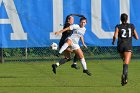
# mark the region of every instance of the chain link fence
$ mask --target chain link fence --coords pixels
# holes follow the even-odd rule
[[[63,56],[62,54],[59,58],[55,56],[55,52],[56,53],[59,51],[57,50],[52,50],[51,48],[47,47],[36,47],[34,48],[6,48],[1,51],[3,51],[2,58],[4,61],[5,62],[44,62],[42,61],[47,62],[52,62],[56,61],[61,58],[63,58]],[[108,59],[106,60],[116,59],[120,59],[119,55],[117,51],[116,47],[88,47],[88,49],[82,48],[84,47],[81,47],[84,53],[86,60],[103,60]],[[140,47],[133,47],[133,50],[132,59],[140,59]]]
[[[1,50],[0,49],[1,56],[1,60],[4,60],[4,62],[40,62],[44,61],[46,62],[55,61],[64,56],[60,56],[60,58],[59,58],[53,55],[59,51],[57,51],[53,50],[48,47],[35,47],[33,48],[5,48]],[[89,60],[97,60],[114,59],[120,59],[119,54],[118,55],[116,47],[106,47],[95,46],[91,47],[87,47],[89,48],[87,49],[82,48],[83,51],[86,59]],[[18,15],[22,17],[22,18],[28,22],[31,22],[31,24],[36,26],[45,31],[47,31],[46,27],[43,26],[39,24],[37,20],[32,20],[31,16],[26,15],[24,11],[24,9],[25,5],[23,0],[16,1],[19,2],[20,5],[19,10],[21,10],[22,11],[18,11]],[[114,29],[114,25],[107,23],[106,20],[99,18],[96,15],[92,14],[91,13],[91,12],[86,10],[83,8],[77,6],[77,9],[80,9],[82,10],[81,11],[79,12],[84,13],[88,15],[92,15],[91,16],[99,21],[102,21],[103,24],[107,24],[107,25],[109,29],[110,30]],[[135,59],[140,59],[140,47],[133,47],[133,53],[132,58]],[[6,7],[9,11],[14,13],[17,14],[16,10],[12,9],[10,6],[3,2],[2,5]],[[64,12],[70,11],[65,9],[64,8]],[[73,5],[73,1],[70,5],[70,6]]]

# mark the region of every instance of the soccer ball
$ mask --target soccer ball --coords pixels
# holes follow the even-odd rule
[[[57,43],[53,42],[51,45],[51,49],[53,50],[57,50],[58,48],[58,47]]]

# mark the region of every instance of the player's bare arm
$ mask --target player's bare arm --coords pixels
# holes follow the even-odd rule
[[[134,37],[137,41],[139,38],[139,37],[135,29],[134,32]]]
[[[113,38],[112,45],[114,45],[117,37],[118,35],[119,30],[120,29],[116,28]]]
[[[55,35],[57,35],[64,32],[71,29],[69,28],[71,27],[68,27],[59,31],[55,32]]]
[[[84,47],[87,48],[86,44],[85,44],[83,36],[81,36],[80,39]]]

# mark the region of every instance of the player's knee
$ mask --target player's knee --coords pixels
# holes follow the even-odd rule
[[[72,43],[70,39],[67,40],[68,45],[72,45],[70,44]]]
[[[65,58],[67,63],[69,61],[71,60],[71,57],[67,58]]]

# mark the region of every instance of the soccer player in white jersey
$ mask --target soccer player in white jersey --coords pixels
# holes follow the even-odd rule
[[[60,59],[58,63],[56,63],[60,65],[58,66],[65,64],[65,63],[70,61],[72,59],[71,56],[72,51],[70,47],[69,47],[63,52],[64,58]],[[76,16],[82,18],[80,17],[85,17],[83,15],[75,14],[71,14],[67,16],[65,22],[63,29],[68,27],[74,23],[74,17],[72,16]],[[72,31],[68,30],[64,32],[63,31],[62,36],[59,43],[59,49],[62,47],[68,37],[72,35],[71,34],[74,32]],[[75,53],[75,55],[73,59],[73,65],[72,63],[71,68],[80,69],[80,68],[77,64],[77,62],[79,59]]]
[[[87,48],[87,46],[85,45],[83,36],[86,30],[85,26],[87,22],[87,19],[84,17],[83,16],[80,20],[80,24],[79,25],[75,24],[68,27],[57,32],[54,33],[57,35],[64,32],[68,30],[73,30],[73,34],[66,39],[66,41],[59,51],[59,55],[60,54],[69,46],[71,46],[74,52],[79,56],[83,69],[83,73],[85,73],[90,76],[91,76],[91,73],[88,71],[85,59],[83,53],[83,52],[80,47],[78,43],[79,43],[79,40],[81,40],[84,47]],[[55,64],[54,64],[52,65],[53,69],[53,72],[56,73],[56,68]],[[60,64],[56,64],[58,67],[59,65]]]

